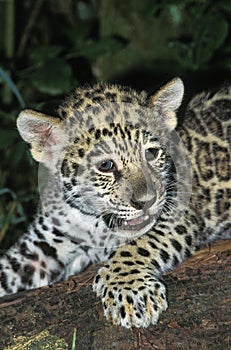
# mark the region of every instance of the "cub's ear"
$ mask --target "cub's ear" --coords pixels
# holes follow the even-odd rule
[[[182,80],[179,78],[175,78],[160,89],[155,95],[151,96],[150,101],[151,108],[154,107],[158,114],[163,118],[164,118],[164,122],[171,131],[176,127],[177,119],[175,113],[177,109],[181,104],[184,92],[184,86]]]
[[[48,154],[44,154],[44,150],[46,149],[45,153],[48,153],[48,148],[52,149],[51,148],[59,143],[62,132],[60,126],[62,121],[57,117],[52,117],[47,115],[30,109],[21,111],[17,119],[17,127],[19,132],[21,136],[25,141],[31,145],[31,152],[34,159],[38,161],[50,161],[47,159]]]

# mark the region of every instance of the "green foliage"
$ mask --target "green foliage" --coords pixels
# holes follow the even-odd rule
[[[2,26],[0,41],[0,94],[1,98],[0,117],[0,149],[1,155],[0,182],[0,242],[2,239],[2,249],[9,245],[27,224],[26,219],[32,217],[37,199],[37,178],[35,162],[30,157],[28,148],[23,142],[17,132],[15,124],[16,117],[25,102],[27,106],[52,113],[63,96],[74,87],[84,83],[92,83],[96,81],[117,81],[142,88],[154,89],[156,85],[178,74],[196,84],[201,88],[226,79],[231,69],[230,25],[231,5],[229,0],[169,0],[165,1],[151,0],[53,0],[45,1],[21,0],[20,3],[9,0],[0,2],[0,15]]]
[[[215,71],[217,69],[230,70],[230,56],[226,51],[230,44],[230,29],[229,25],[231,14],[229,1],[193,1],[185,0],[149,1],[129,0],[125,3],[121,0],[103,0],[101,13],[102,35],[117,35],[125,37],[128,43],[122,50],[109,57],[102,57],[99,66],[103,79],[111,79],[118,76],[126,75],[128,71],[141,70],[146,70],[154,76],[162,76],[178,74],[182,76],[187,76],[191,73]]]
[[[71,350],[75,350],[76,348],[76,344],[77,332],[75,327],[73,335],[72,344]]]
[[[7,188],[2,188],[0,191],[0,195],[1,197],[9,194],[10,200],[8,203],[8,207],[7,208],[1,207],[0,210],[0,241],[2,241],[7,230],[9,226],[13,225],[17,225],[19,223],[26,221],[26,219],[24,211],[22,204],[18,199],[16,194],[11,190]],[[2,204],[3,200],[0,200],[0,205]]]
[[[25,109],[25,103],[20,93],[15,85],[6,73],[0,68],[0,76],[4,82],[8,85],[11,90],[15,95],[17,97],[18,101],[23,109],[24,107]],[[3,138],[3,135],[2,136]]]
[[[197,70],[207,66],[215,53],[215,51],[222,46],[229,33],[229,25],[228,21],[220,10],[223,8],[222,3],[217,6],[208,9],[199,3],[189,11],[190,18],[194,18],[194,29],[190,35],[187,43],[182,40],[180,40],[170,43],[171,47],[176,49],[176,56],[179,62],[184,66],[190,69]]]
[[[55,58],[50,59],[46,59],[43,63],[42,61],[40,68],[31,74],[32,84],[39,92],[52,95],[56,95],[64,93],[69,91],[71,87],[71,69],[69,65],[65,61],[60,58]]]

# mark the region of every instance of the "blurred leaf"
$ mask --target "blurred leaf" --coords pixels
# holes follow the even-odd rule
[[[228,32],[229,25],[227,21],[220,14],[216,13],[209,13],[204,19],[202,23],[195,32],[195,38],[194,36],[195,44],[195,64],[197,68],[202,66],[209,61],[213,54],[215,50],[219,48],[223,43],[227,36]]]
[[[220,13],[211,11],[206,15],[201,12],[201,17],[198,17],[192,37],[188,39],[187,43],[179,41],[171,41],[168,46],[175,50],[177,59],[180,63],[188,68],[192,69],[197,70],[205,66],[210,60],[214,54],[214,53],[224,42],[228,34],[229,29],[229,25],[226,19]]]
[[[170,15],[172,19],[172,20],[176,25],[180,23],[182,15],[182,10],[180,6],[178,5],[170,5],[169,8]]]
[[[104,38],[98,41],[91,40],[93,39],[83,40],[81,39],[76,42],[76,48],[77,52],[87,58],[91,61],[94,61],[100,56],[107,53],[112,53],[119,50],[123,47],[123,44],[121,43],[117,40],[113,38]]]
[[[198,25],[203,18],[205,11],[207,7],[207,3],[200,0],[198,2],[198,3],[195,2],[194,6],[188,6],[189,10],[189,16],[191,17],[192,23],[196,23]],[[190,1],[187,1],[186,5],[186,6],[188,5],[187,3]],[[195,30],[197,27],[196,25]]]
[[[38,91],[52,95],[60,94],[65,93],[70,90],[71,73],[72,74],[70,66],[63,60],[59,58],[53,58],[53,59],[46,61],[41,67],[31,74],[31,82]]]
[[[172,41],[168,43],[168,46],[174,50],[176,55],[177,60],[179,61],[181,65],[186,67],[188,68],[193,66],[193,46],[191,43],[187,44],[184,43],[179,41]]]
[[[16,193],[15,192],[8,188],[4,188],[0,189],[0,196],[2,195],[9,194],[11,195],[9,196],[13,197],[11,198],[15,200],[17,197]]]
[[[30,57],[32,61],[37,62],[43,62],[54,57],[57,57],[63,49],[61,46],[56,46],[53,45],[45,47],[41,47],[33,48],[33,49],[30,53]]]
[[[78,1],[77,5],[77,9],[78,13],[80,19],[84,21],[90,20],[94,18],[95,18],[96,15],[95,14],[93,8],[91,4],[88,4],[82,1]]]
[[[195,31],[195,36],[196,44],[197,44],[202,47],[208,47],[214,50],[220,47],[223,43],[226,38],[228,33],[229,25],[227,21],[221,14],[217,13],[210,13],[205,17],[203,22],[201,26],[198,27],[198,30]]]
[[[24,108],[26,107],[25,103],[21,95],[16,86],[10,78],[0,66],[0,75],[2,78],[6,83],[15,95],[17,97],[18,101],[23,109]]]

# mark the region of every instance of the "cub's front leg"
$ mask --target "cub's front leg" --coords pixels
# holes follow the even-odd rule
[[[179,224],[171,232],[166,224],[164,229],[157,228],[148,233],[127,245],[121,246],[112,254],[107,265],[99,270],[95,278],[93,286],[93,290],[101,297],[105,316],[115,324],[121,325],[127,328],[134,326],[139,327],[147,327],[151,324],[156,324],[161,313],[167,309],[166,290],[164,284],[159,280],[159,276],[164,272],[171,269],[193,253],[195,249],[195,238],[189,234],[183,234],[187,227]]]
[[[139,327],[147,327],[151,324],[156,324],[161,312],[167,309],[166,291],[165,287],[153,273],[152,268],[137,266],[130,270],[125,268],[119,273],[120,267],[112,268],[112,265],[107,265],[99,270],[94,282],[93,288],[96,292],[98,296],[101,296],[105,315],[108,320],[112,320],[113,324],[121,325],[127,328],[134,326]]]
[[[17,293],[22,290],[32,289],[51,284],[66,278],[70,275],[82,271],[90,262],[89,258],[81,247],[76,243],[68,239],[55,229],[49,231],[43,232],[38,219],[36,223],[31,225],[29,232],[23,235],[16,244],[9,249],[0,259],[0,297],[9,294]]]

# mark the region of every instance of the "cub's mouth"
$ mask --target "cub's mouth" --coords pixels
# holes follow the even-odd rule
[[[147,225],[150,221],[150,216],[146,214],[133,219],[127,220],[123,220],[123,223],[121,227],[120,227],[122,230],[124,226],[124,229],[130,229],[132,230],[133,228],[137,229],[142,228]]]
[[[146,227],[146,226],[150,226],[150,223],[153,222],[154,218],[148,214],[144,214],[135,218],[128,220],[122,218],[118,216],[113,213],[103,215],[103,219],[107,227],[114,230],[125,231],[138,231]]]

